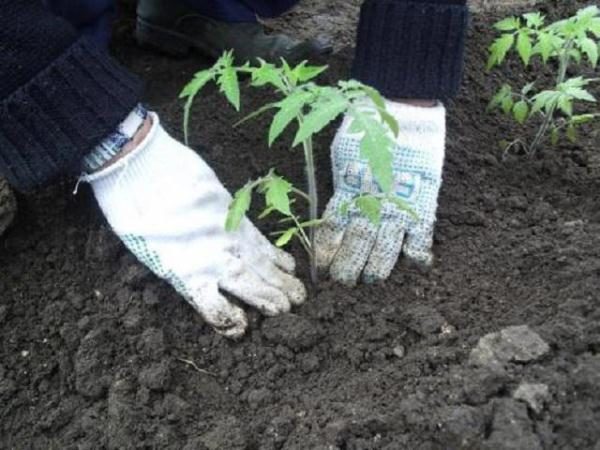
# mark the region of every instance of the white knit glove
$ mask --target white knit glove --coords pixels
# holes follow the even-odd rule
[[[239,230],[233,233],[226,232],[224,226],[231,197],[208,165],[194,152],[175,140],[162,128],[156,115],[150,114],[153,121],[152,129],[136,149],[107,168],[85,178],[91,184],[98,202],[112,228],[139,260],[160,277],[166,280],[221,334],[234,338],[241,336],[247,327],[247,321],[243,310],[229,302],[218,290],[226,291],[265,314],[271,316],[289,311],[292,304],[302,303],[305,298],[305,289],[301,282],[291,275],[295,265],[292,257],[271,245],[263,235],[246,219]]]
[[[341,206],[359,194],[367,192],[375,194],[381,192],[367,164],[359,155],[360,136],[349,132],[351,119],[346,117],[334,140],[332,147],[332,161],[334,177],[334,194],[324,213],[325,222],[317,230],[316,240],[317,262],[321,269],[329,269],[333,279],[349,285],[355,284],[361,276],[364,282],[373,282],[385,279],[389,276],[398,259],[401,251],[408,257],[423,264],[429,264],[433,261],[431,251],[438,195],[442,179],[442,171],[445,149],[445,108],[441,105],[430,108],[410,106],[402,103],[387,102],[387,109],[398,122],[400,130],[394,154],[395,193],[411,206],[417,218],[391,204],[385,204],[381,224],[377,226],[351,208],[348,215],[342,214]]]

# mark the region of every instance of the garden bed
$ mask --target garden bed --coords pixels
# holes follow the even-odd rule
[[[521,84],[529,76],[517,65],[487,75],[483,68],[495,16],[475,16],[468,45],[467,70],[461,95],[448,108],[447,154],[435,244],[436,264],[426,273],[402,262],[385,284],[347,289],[324,280],[307,303],[286,317],[267,319],[249,310],[250,330],[241,342],[231,342],[215,334],[176,293],[137,263],[107,228],[88,188],[81,186],[78,196],[71,195],[74,183],[63,183],[34,196],[20,197],[18,220],[0,242],[0,449],[87,449],[110,448],[299,450],[304,449],[600,449],[600,167],[594,126],[585,127],[580,143],[546,147],[532,160],[516,154],[503,161],[499,141],[515,134],[513,122],[484,112],[489,98],[505,77]],[[236,115],[216,92],[199,101],[192,118],[192,143],[232,191],[274,166],[297,183],[303,183],[301,154],[289,154],[284,143],[267,151],[260,121],[232,130]],[[181,105],[175,96],[194,71],[209,64],[194,58],[175,60],[137,48],[130,37],[131,23],[127,18],[118,27],[115,49],[119,58],[148,81],[148,100],[174,135],[181,136]],[[480,345],[505,344],[500,362],[469,355],[484,335],[519,325],[517,342],[506,342],[506,333]],[[328,146],[334,129],[317,141],[322,203],[331,193]],[[352,51],[346,48],[333,55],[325,81],[346,78]],[[571,13],[584,2],[548,2],[553,17]],[[244,92],[243,103],[247,112],[264,100],[255,92]],[[306,259],[300,248],[291,248],[299,262],[299,275],[307,280]],[[353,36],[353,20],[335,24],[338,36]]]

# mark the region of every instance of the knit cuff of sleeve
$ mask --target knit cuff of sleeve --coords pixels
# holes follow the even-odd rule
[[[80,173],[82,158],[113,132],[139,102],[142,86],[138,79],[111,59],[107,53],[85,38],[81,38],[43,70],[0,103],[0,172],[19,190],[28,191],[44,185],[61,175]]]
[[[376,0],[366,0],[362,6],[357,38],[357,46],[353,69],[353,77],[376,88],[387,98],[436,99],[445,100],[456,95],[462,78],[465,38],[468,22],[468,9],[465,2],[458,1]]]

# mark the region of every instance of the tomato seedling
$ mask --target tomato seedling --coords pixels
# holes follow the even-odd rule
[[[180,94],[180,98],[186,99],[184,110],[184,131],[187,144],[190,111],[196,95],[209,82],[216,82],[220,90],[236,110],[240,111],[240,75],[250,76],[250,86],[258,88],[271,87],[283,98],[279,101],[268,103],[238,122],[236,126],[269,111],[275,111],[267,136],[270,147],[292,123],[298,126],[291,147],[301,147],[303,151],[307,182],[306,192],[297,188],[273,169],[265,176],[249,182],[234,194],[225,225],[228,231],[235,231],[250,208],[254,191],[265,196],[265,208],[258,218],[263,218],[275,212],[283,217],[280,222],[286,225],[284,229],[275,233],[278,237],[275,244],[281,248],[296,237],[310,257],[311,279],[316,283],[317,275],[315,256],[315,227],[319,225],[317,183],[315,170],[313,137],[341,115],[348,114],[352,119],[351,132],[361,136],[361,156],[367,161],[380,190],[381,194],[359,193],[346,209],[353,207],[374,222],[379,222],[384,202],[392,202],[400,208],[410,211],[409,207],[392,193],[393,183],[392,163],[395,140],[399,133],[398,123],[386,109],[384,99],[376,90],[355,80],[339,81],[336,86],[321,86],[312,81],[328,68],[324,67],[308,66],[305,61],[292,68],[284,59],[278,66],[261,60],[255,65],[234,66],[233,52],[226,52],[211,68],[197,72]],[[305,220],[293,211],[297,199],[308,202],[309,217]],[[373,104],[374,108],[360,108],[367,101]]]
[[[595,103],[596,99],[586,88],[591,83],[599,79],[580,76],[567,78],[567,74],[573,72],[576,66],[580,66],[584,57],[593,69],[597,67],[599,58],[600,22],[600,9],[595,5],[580,10],[572,17],[545,25],[545,16],[538,12],[525,14],[521,17],[509,17],[495,24],[495,28],[501,32],[501,36],[494,41],[490,48],[490,56],[488,62],[488,70],[503,63],[511,50],[516,51],[525,67],[529,66],[532,59],[536,56],[540,57],[546,72],[556,69],[554,86],[540,91],[536,89],[536,79],[516,91],[508,84],[503,85],[490,102],[489,109],[500,109],[514,118],[518,123],[522,124],[535,117],[541,118],[541,124],[531,144],[527,144],[526,138],[519,138],[507,145],[507,151],[516,145],[521,145],[531,157],[549,133],[553,146],[557,143],[563,131],[573,143],[577,137],[577,127],[598,118],[600,114],[594,111],[579,112],[584,106],[577,108],[579,102]]]

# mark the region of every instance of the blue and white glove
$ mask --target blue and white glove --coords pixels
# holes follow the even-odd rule
[[[442,180],[442,172],[445,150],[445,108],[442,104],[430,108],[413,106],[387,101],[387,109],[398,122],[400,130],[396,143],[393,165],[395,180],[394,189],[396,194],[412,207],[416,217],[390,203],[385,204],[380,225],[375,225],[352,207],[347,215],[342,212],[342,206],[361,193],[381,193],[365,160],[359,158],[360,135],[349,133],[352,118],[346,117],[334,140],[332,147],[332,165],[334,177],[334,194],[324,213],[324,222],[317,231],[316,240],[317,263],[321,269],[329,269],[332,279],[353,286],[362,276],[362,280],[369,283],[387,279],[402,252],[406,257],[424,265],[431,265],[433,257],[431,252],[438,196]]]

